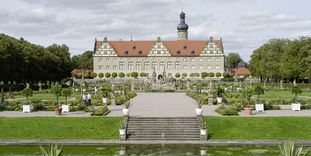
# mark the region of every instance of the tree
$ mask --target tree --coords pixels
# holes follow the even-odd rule
[[[231,73],[225,72],[223,74],[224,79],[225,78],[232,78],[233,76]]]
[[[120,72],[119,75],[120,78],[124,78],[125,76],[126,75],[122,72]]]
[[[180,73],[176,73],[175,76],[175,78],[179,78],[180,77]]]
[[[115,72],[112,73],[112,78],[116,78],[118,74]]]
[[[72,95],[72,89],[70,88],[66,88],[62,90],[62,94],[65,98],[65,103],[67,106],[68,97]]]
[[[56,85],[52,85],[50,89],[50,92],[56,96],[57,105],[59,102],[59,97],[62,96],[62,86],[59,84],[54,84]]]
[[[237,68],[238,65],[242,60],[239,54],[237,53],[229,53],[226,59],[226,67],[231,68]]]
[[[138,77],[138,73],[136,72],[132,72],[131,75],[131,77],[134,77],[136,79]]]
[[[33,92],[31,88],[24,88],[22,91],[22,96],[23,94],[26,98],[26,102],[28,105],[28,98],[32,96],[33,94]]]
[[[93,69],[93,51],[86,51],[82,54],[76,55],[72,57],[72,63],[73,69]]]
[[[264,93],[265,92],[263,87],[259,85],[256,85],[254,88],[254,94],[258,96],[258,100],[259,99],[261,94],[262,96]]]
[[[101,79],[105,76],[104,73],[100,73],[99,72],[98,77]]]
[[[216,75],[216,77],[221,77],[221,73],[219,72],[217,72]]]
[[[187,77],[187,73],[182,73],[182,77]]]
[[[294,99],[296,103],[297,101],[297,95],[302,93],[302,92],[301,88],[297,85],[298,86],[293,86],[291,91],[293,95],[294,94],[295,94],[295,98]]]
[[[207,77],[208,75],[208,73],[207,72],[203,72],[202,71],[201,76],[203,79]]]
[[[105,77],[108,78],[112,77],[111,76],[111,75],[108,71],[106,74],[105,72]]]
[[[1,88],[1,92],[0,99],[1,97],[0,102],[0,104],[3,104],[5,99],[4,94],[3,88]]]
[[[108,86],[103,86],[101,90],[102,90],[103,96],[103,97],[107,98],[109,93],[112,92],[112,88]]]

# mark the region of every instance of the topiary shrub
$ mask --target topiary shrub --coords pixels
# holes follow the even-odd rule
[[[120,78],[124,78],[125,76],[126,75],[122,72],[120,72],[119,75]]]
[[[187,73],[182,73],[182,77],[187,77]]]
[[[116,78],[118,74],[115,72],[113,72],[111,76],[113,77],[111,78]]]
[[[131,78],[132,77],[136,79],[138,77],[138,73],[136,72],[132,72],[131,74]]]
[[[180,73],[176,73],[175,76],[175,78],[179,78],[180,77]]]
[[[104,73],[99,73],[98,76],[101,80],[104,76]]]
[[[208,73],[207,72],[203,72],[202,71],[201,76],[203,79],[207,77],[208,75]]]
[[[221,77],[221,73],[219,72],[217,72],[216,75],[216,77]]]

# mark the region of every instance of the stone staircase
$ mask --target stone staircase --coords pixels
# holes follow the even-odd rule
[[[127,140],[190,140],[188,141],[196,140],[200,140],[200,131],[198,119],[195,117],[160,117],[162,118],[154,117],[131,117],[128,119],[127,130],[127,134],[126,136]]]

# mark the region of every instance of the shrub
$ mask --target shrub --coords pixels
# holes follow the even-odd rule
[[[130,98],[132,98],[136,96],[137,94],[134,92],[127,92],[126,96]]]
[[[224,72],[223,75],[224,78],[233,78],[233,74],[232,73]]]
[[[47,109],[43,104],[42,102],[36,102],[38,103],[33,103],[32,105],[33,107],[33,111],[46,111]]]
[[[17,101],[12,101],[14,102],[10,102],[7,108],[8,111],[22,111],[22,104],[21,103]]]
[[[131,77],[131,73],[127,73],[126,76],[127,77]]]
[[[254,94],[258,96],[259,99],[260,97],[260,95],[264,94],[264,88],[262,86],[258,85],[257,84],[254,88]]]
[[[214,72],[209,72],[211,73],[208,73],[209,78],[210,77],[214,77],[215,76]]]
[[[22,91],[22,96],[23,94],[26,98],[26,103],[28,103],[28,97],[31,97],[33,94],[33,92],[31,88],[24,88]]]
[[[99,73],[98,76],[101,80],[104,76],[104,73]]]
[[[187,77],[187,73],[182,73],[182,77]]]
[[[111,76],[111,75],[108,71],[106,74],[105,72],[105,77],[108,78],[112,77]]]
[[[116,78],[118,74],[115,72],[114,72],[111,74],[112,78]]]
[[[206,78],[208,75],[208,73],[206,72],[202,72],[201,75],[202,78]]]
[[[264,109],[267,110],[280,110],[280,107],[277,105],[272,104],[264,103]]]
[[[119,75],[120,78],[124,78],[125,76],[126,75],[122,72],[120,72]]]
[[[103,116],[107,115],[110,111],[107,106],[99,106],[98,109],[92,110],[91,113],[92,111],[91,116]]]
[[[216,75],[216,77],[221,77],[221,73],[219,72],[217,72]]]
[[[138,75],[141,77],[146,77],[146,73],[142,72]]]
[[[131,75],[131,77],[136,78],[138,77],[138,73],[136,72],[132,72]]]
[[[180,76],[180,73],[176,73],[175,76],[177,78],[181,77]]]
[[[124,95],[119,95],[121,96],[117,96],[115,99],[116,105],[121,105],[125,102],[127,101],[127,97]]]
[[[96,78],[97,77],[97,73],[91,73],[90,76],[92,78]]]
[[[85,73],[84,75],[83,73],[84,78],[89,78],[90,76],[90,74],[89,73]]]
[[[220,114],[226,116],[233,116],[238,115],[238,111],[233,107],[229,105],[230,106],[222,105],[215,110],[215,111]]]

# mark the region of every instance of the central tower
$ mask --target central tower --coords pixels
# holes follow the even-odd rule
[[[178,30],[177,34],[178,36],[178,40],[187,40],[188,38],[188,26],[185,22],[185,13],[182,11],[180,14],[180,22],[177,26],[177,30]]]

